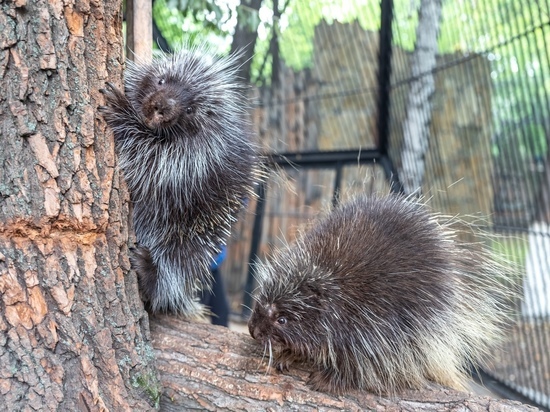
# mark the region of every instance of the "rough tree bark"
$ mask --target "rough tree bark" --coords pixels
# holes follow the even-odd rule
[[[129,271],[128,250],[128,195],[116,170],[113,139],[95,108],[104,101],[98,90],[109,80],[119,84],[122,78],[121,1],[57,0],[17,1],[0,3],[0,159],[0,409],[12,411],[29,410],[91,411],[104,410],[150,410],[157,379],[149,337],[148,320],[139,297],[135,275]]]
[[[455,391],[436,386],[420,391],[410,391],[390,399],[363,392],[354,392],[344,396],[334,396],[324,393],[312,391],[305,385],[309,371],[292,367],[288,374],[280,374],[266,371],[266,361],[259,346],[246,334],[234,332],[218,326],[190,323],[167,317],[159,317],[151,320],[151,332],[164,391],[161,401],[161,410],[169,412],[197,410],[206,411],[362,411],[372,410],[383,411],[487,411],[495,412],[534,411],[538,409],[510,401],[493,399]]]

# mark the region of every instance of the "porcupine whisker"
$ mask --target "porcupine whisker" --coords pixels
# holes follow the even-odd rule
[[[259,371],[260,367],[264,362],[265,357],[267,353],[268,347],[267,343],[265,343],[263,349],[262,357],[260,363],[259,362],[256,371],[257,372]]]
[[[266,375],[271,369],[273,364],[273,360],[272,343],[270,339],[267,342],[269,350],[269,357],[268,366],[266,370]]]
[[[241,306],[250,311],[251,312],[252,312],[252,308],[251,308],[243,303],[241,303]]]

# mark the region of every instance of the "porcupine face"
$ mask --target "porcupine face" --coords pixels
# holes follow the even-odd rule
[[[201,48],[190,48],[176,53],[150,65],[129,64],[126,83],[126,96],[142,117],[145,126],[159,135],[172,137],[177,136],[192,137],[202,130],[208,131],[210,135],[221,134],[235,125],[245,113],[245,109],[242,105],[242,86],[234,81],[235,58],[218,58],[210,56],[208,51]]]
[[[289,319],[292,321],[288,314],[283,311],[280,311],[275,303],[267,304],[256,304],[252,315],[248,323],[249,331],[252,337],[259,342],[264,344],[271,340],[273,345],[277,344],[277,346],[285,346],[286,339],[284,339],[285,331],[288,327]]]
[[[153,130],[168,128],[173,126],[179,122],[186,124],[192,124],[196,108],[196,104],[188,88],[181,85],[177,85],[174,81],[175,79],[166,75],[150,73],[142,80],[141,89],[143,93],[143,100],[141,106],[141,113],[147,127]]]
[[[326,335],[318,326],[323,324],[322,320],[327,310],[324,294],[329,288],[320,277],[310,273],[306,275],[305,271],[310,269],[305,267],[302,262],[293,264],[288,262],[298,257],[277,258],[276,269],[269,262],[259,269],[264,273],[260,288],[261,292],[256,298],[254,309],[248,324],[250,334],[256,341],[265,346],[271,346],[275,353],[279,353],[285,350],[289,350],[300,358],[306,358],[313,351],[321,344],[319,338]],[[290,268],[282,267],[281,262],[289,263]],[[293,274],[286,272],[294,265]],[[291,275],[293,279],[292,283],[286,281]]]

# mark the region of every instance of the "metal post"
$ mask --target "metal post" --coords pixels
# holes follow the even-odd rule
[[[390,116],[391,80],[392,58],[392,31],[393,9],[393,0],[381,0],[381,25],[379,39],[378,87],[378,119],[377,123],[378,131],[378,143],[379,149],[382,155],[386,155],[388,151]]]
[[[336,208],[339,203],[340,199],[340,192],[341,188],[342,174],[343,166],[341,162],[338,162],[335,166],[336,169],[334,185],[332,203],[332,208]]]
[[[254,273],[256,264],[258,260],[258,252],[262,236],[262,229],[265,206],[266,190],[266,181],[261,181],[258,186],[257,195],[258,196],[255,211],[254,223],[253,225],[250,252],[248,262],[249,262],[243,300],[243,308],[241,313],[243,318],[247,318],[251,315],[252,301],[252,294],[255,284]]]

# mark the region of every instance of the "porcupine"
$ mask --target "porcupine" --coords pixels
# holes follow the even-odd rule
[[[247,105],[244,88],[236,79],[236,56],[217,57],[205,46],[189,48],[155,59],[149,64],[129,63],[125,73],[125,94],[109,83],[103,92],[107,105],[98,108],[113,132],[121,170],[128,186],[133,207],[133,222],[137,244],[130,259],[139,277],[140,288],[151,311],[172,312],[185,315],[202,314],[203,309],[196,299],[197,292],[211,284],[210,265],[229,235],[230,226],[244,202],[253,192],[253,186],[257,176],[257,156],[247,115]]]
[[[462,390],[472,362],[480,360],[500,337],[509,314],[506,288],[502,289],[499,279],[503,279],[502,263],[496,263],[488,251],[476,251],[469,245],[459,242],[448,221],[416,201],[397,195],[367,197],[362,195],[339,207],[299,236],[293,244],[275,254],[269,262],[259,265],[257,272],[258,288],[255,295],[255,303],[248,325],[251,336],[269,352],[269,364],[283,372],[294,362],[308,362],[313,369],[308,382],[313,389],[334,393],[342,393],[352,390],[366,390],[381,394],[393,394],[408,388],[421,388],[431,381]]]

